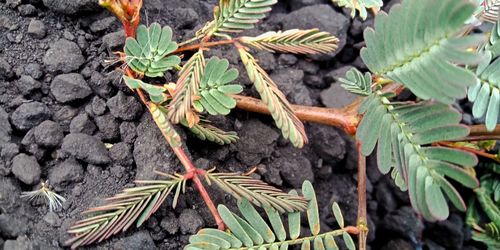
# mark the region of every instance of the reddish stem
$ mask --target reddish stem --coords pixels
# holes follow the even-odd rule
[[[225,225],[208,193],[205,188],[201,182],[199,178],[198,174],[204,171],[195,167],[192,162],[181,147],[174,147],[172,149],[186,170],[188,175],[192,175],[192,180],[195,186],[199,192],[201,196],[207,205],[215,220],[219,230],[225,230]]]
[[[236,39],[232,39],[230,40],[224,40],[212,42],[204,42],[196,44],[191,45],[187,45],[179,48],[173,52],[171,53],[175,54],[186,51],[199,50],[197,49],[203,48],[217,46],[227,44],[232,44],[236,42],[238,40]]]
[[[451,142],[437,142],[436,145],[452,148],[454,148],[469,152],[476,154],[476,155],[484,157],[495,161],[499,163],[500,163],[500,159],[496,156],[498,155],[488,153],[483,151],[484,150],[479,150],[468,147],[462,146],[457,145]]]
[[[368,232],[367,216],[366,199],[366,160],[365,156],[361,152],[361,144],[358,142],[356,143],[358,155],[358,185],[357,189],[358,193],[358,206],[357,225],[360,231],[359,236],[359,250],[366,250],[366,240]]]

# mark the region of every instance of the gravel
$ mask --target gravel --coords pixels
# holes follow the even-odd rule
[[[60,39],[51,45],[49,50],[44,54],[43,61],[46,68],[49,72],[55,72],[68,73],[79,69],[81,65],[85,62],[85,58],[84,58],[80,49],[76,43],[69,41],[65,39]]]
[[[127,121],[132,121],[137,119],[141,116],[143,109],[142,104],[134,97],[125,95],[121,90],[115,96],[111,98],[107,101],[107,105],[110,110],[111,114],[116,118]]]
[[[36,39],[42,39],[46,36],[47,30],[46,26],[45,25],[42,21],[34,19],[29,23],[29,24],[27,33],[31,36]]]
[[[12,171],[16,178],[22,182],[28,185],[34,185],[40,183],[41,170],[40,166],[37,161],[35,157],[24,154],[20,154],[15,156],[13,160],[12,167]]]
[[[48,179],[50,184],[55,187],[56,191],[62,191],[66,187],[76,182],[82,181],[84,177],[84,170],[83,166],[79,162],[72,158],[69,158],[57,164],[50,170]]]
[[[71,133],[64,138],[61,150],[65,153],[85,162],[92,164],[101,165],[110,163],[111,159],[110,159],[108,151],[105,146],[100,140],[95,137],[86,134],[78,133]]]
[[[45,120],[49,119],[52,113],[46,105],[42,103],[34,101],[36,102],[24,103],[17,108],[11,115],[10,119],[13,126],[17,129],[22,131],[26,131],[36,126]]]
[[[53,94],[56,100],[62,103],[69,103],[82,100],[89,96],[93,92],[81,74],[73,73],[67,74],[62,74],[55,77],[50,86],[51,93]]]
[[[41,146],[49,148],[53,148],[61,145],[64,135],[62,130],[60,126],[56,123],[48,120],[41,123],[41,124],[34,128],[34,134],[36,143]]]

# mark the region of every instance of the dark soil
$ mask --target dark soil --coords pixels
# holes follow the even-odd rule
[[[153,169],[169,172],[183,172],[181,167],[149,116],[120,80],[121,73],[110,63],[115,57],[112,52],[120,50],[124,41],[120,23],[108,12],[98,7],[95,0],[0,0],[0,249],[62,249],[69,236],[66,231],[70,224],[81,218],[80,212],[92,206],[102,204],[103,199],[120,191],[135,179],[154,178]],[[310,144],[301,150],[295,149],[283,138],[270,117],[235,110],[229,117],[213,117],[214,123],[225,129],[237,131],[241,139],[233,145],[221,146],[201,141],[178,129],[187,142],[186,147],[198,166],[207,168],[215,166],[221,171],[245,172],[257,165],[256,177],[287,190],[298,187],[306,179],[312,181],[317,191],[325,229],[335,226],[330,208],[332,201],[338,201],[345,214],[346,223],[355,225],[357,204],[356,187],[356,157],[352,138],[334,128],[306,123]],[[353,97],[341,89],[336,79],[350,67],[365,68],[359,57],[363,29],[373,24],[372,17],[364,22],[349,17],[347,11],[336,8],[326,0],[283,0],[276,5],[271,16],[249,34],[255,35],[270,30],[317,27],[336,35],[341,41],[338,52],[313,58],[255,52],[261,64],[293,103],[339,107],[349,102]],[[370,249],[480,249],[481,245],[474,243],[463,221],[464,214],[453,211],[449,219],[438,223],[425,223],[411,209],[407,195],[396,188],[388,176],[382,176],[377,170],[374,159],[370,158],[368,166],[368,203],[370,234],[368,240]],[[189,188],[175,210],[170,208],[171,199],[143,226],[89,247],[87,249],[181,249],[190,235],[202,227],[216,224],[194,188]],[[188,38],[211,17],[215,0],[144,0],[142,23],[155,22],[173,27],[177,42]],[[30,203],[19,198],[21,192],[36,189],[41,180],[47,180],[67,201],[61,211],[49,212],[47,207]],[[250,86],[233,48],[212,49],[208,54],[225,57],[242,72],[239,82],[244,85],[246,94],[256,96],[256,91]],[[234,199],[210,188],[214,202],[234,204]],[[114,144],[110,150],[104,143]]]

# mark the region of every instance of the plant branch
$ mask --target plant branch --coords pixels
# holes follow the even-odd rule
[[[488,132],[485,125],[471,125],[473,126],[469,126],[470,130],[470,132],[469,136],[472,137],[476,137],[483,138],[483,140],[493,139],[498,140],[500,140],[500,125],[497,125],[494,130]]]
[[[358,100],[352,104],[342,109],[327,108],[298,105],[291,105],[295,113],[300,120],[309,122],[313,122],[327,125],[341,128],[347,133],[353,135],[355,134],[357,125],[360,119],[356,112],[357,106],[359,105]],[[238,95],[233,95],[233,97],[237,102],[237,108],[244,110],[264,114],[270,114],[268,107],[260,100],[255,98]]]
[[[357,222],[357,226],[360,231],[358,236],[359,242],[359,250],[366,250],[366,243],[367,235],[369,230],[367,221],[366,194],[366,160],[365,156],[361,152],[361,145],[358,141],[356,144],[358,156],[358,173],[357,177],[358,185],[357,189],[358,193],[358,207]]]
[[[201,48],[204,48],[216,46],[228,44],[233,44],[237,41],[236,37],[235,39],[227,40],[223,40],[211,42],[204,42],[202,41],[201,43],[183,46],[180,47],[171,54],[175,54],[187,51],[197,50]]]

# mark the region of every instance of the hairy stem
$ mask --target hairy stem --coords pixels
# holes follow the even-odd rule
[[[366,194],[366,160],[365,156],[361,152],[361,144],[358,142],[356,143],[358,155],[358,176],[357,174],[358,182],[358,207],[357,222],[357,226],[360,231],[358,236],[359,250],[366,250],[366,242],[368,231],[367,215]]]
[[[327,125],[341,128],[347,133],[353,135],[355,134],[357,125],[359,123],[360,117],[357,115],[356,110],[359,104],[357,101],[352,104],[342,109],[327,108],[298,105],[291,105],[295,113],[300,120],[309,122],[313,122]],[[237,107],[243,110],[264,114],[271,114],[268,108],[261,100],[254,98],[245,96],[235,95],[233,96],[237,102]]]

